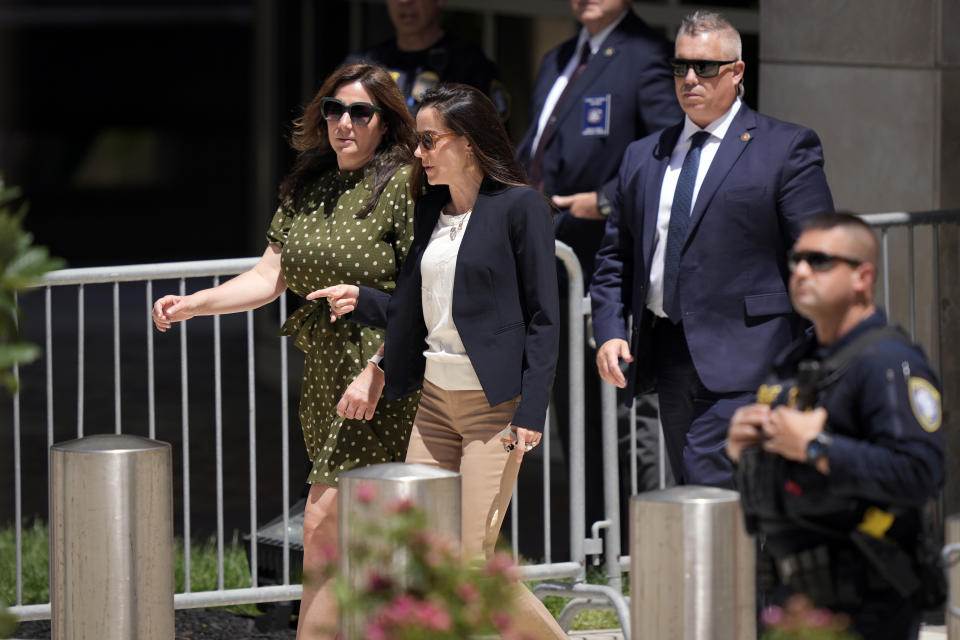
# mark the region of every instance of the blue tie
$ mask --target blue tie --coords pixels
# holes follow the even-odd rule
[[[701,146],[710,134],[705,131],[700,131],[691,136],[691,145],[684,159],[676,187],[670,213],[667,242],[664,261],[663,292],[663,310],[674,324],[681,321],[679,298],[677,294],[677,283],[681,251],[686,237],[690,219],[692,200],[699,166]]]

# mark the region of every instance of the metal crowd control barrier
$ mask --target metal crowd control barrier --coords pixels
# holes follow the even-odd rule
[[[10,437],[13,480],[13,520],[15,532],[15,596],[9,610],[22,621],[50,619],[51,603],[23,602],[23,462],[22,435],[45,438],[47,450],[60,438],[69,420],[61,410],[55,418],[54,385],[75,374],[54,372],[55,353],[75,357],[76,395],[75,438],[85,436],[85,415],[92,410],[86,400],[95,384],[94,374],[111,371],[109,364],[99,367],[89,364],[96,359],[86,347],[93,339],[97,324],[89,319],[91,303],[103,290],[94,287],[109,287],[113,304],[94,305],[112,315],[109,338],[112,344],[112,384],[96,385],[98,390],[113,394],[113,406],[100,404],[97,409],[113,410],[115,434],[141,429],[151,439],[156,437],[160,412],[168,422],[179,413],[181,444],[174,448],[174,464],[179,470],[179,490],[175,499],[184,545],[184,589],[173,596],[175,609],[297,600],[302,586],[290,581],[291,532],[289,510],[282,509],[282,567],[276,584],[260,584],[257,537],[251,534],[249,551],[250,587],[225,587],[224,493],[229,490],[233,505],[245,499],[224,481],[224,379],[246,378],[248,411],[246,429],[248,483],[240,488],[248,493],[249,532],[258,532],[258,524],[274,514],[263,514],[257,500],[258,451],[269,444],[257,439],[256,368],[254,336],[257,328],[254,312],[241,313],[246,332],[246,368],[222,368],[220,361],[226,351],[243,353],[243,344],[222,344],[220,315],[211,318],[213,333],[213,392],[197,390],[202,383],[191,371],[187,335],[197,320],[179,323],[164,339],[165,354],[179,356],[179,409],[158,403],[156,372],[160,339],[152,326],[149,311],[154,299],[170,289],[153,288],[156,280],[172,280],[180,295],[188,294],[187,279],[207,279],[200,287],[193,282],[190,291],[219,283],[222,278],[244,272],[256,264],[257,258],[234,259],[59,270],[46,275],[32,295],[42,297],[43,309],[30,316],[32,329],[43,329],[42,339],[26,337],[42,344],[45,358],[27,368],[14,367],[14,376],[22,385],[12,401],[12,429],[0,431]],[[552,511],[548,492],[544,493],[543,541],[546,559],[540,564],[522,566],[521,574],[525,580],[574,580],[574,584],[555,585],[579,595],[614,593],[607,585],[585,585],[586,536],[583,451],[584,447],[583,355],[585,306],[579,261],[569,247],[557,242],[557,256],[568,272],[571,358],[569,472],[569,555],[550,548]],[[195,485],[215,487],[217,588],[197,592],[191,584],[191,544],[194,536],[192,495]],[[287,348],[288,338],[270,338],[278,344],[280,413],[275,423],[279,426],[281,503],[291,505]],[[129,395],[130,374],[120,366],[145,347],[145,398]],[[199,452],[191,452],[191,431],[212,432],[215,458],[209,468],[194,469]],[[144,287],[142,302],[121,301],[120,284],[136,283]],[[75,320],[67,305],[60,303],[54,312],[54,293],[72,288],[75,292]],[[210,423],[191,422],[190,407],[201,404],[213,404]],[[544,487],[551,484],[548,431],[539,450],[546,456],[542,474]],[[141,425],[122,424],[121,416],[133,405],[144,414]],[[512,545],[517,550],[519,542],[517,499],[511,505]],[[281,296],[274,311],[281,324],[288,316],[285,297]],[[24,396],[29,406],[45,408],[38,416],[20,410]],[[125,335],[141,327],[144,342],[139,344]],[[589,552],[601,551],[596,535]],[[68,327],[55,329],[54,318]],[[243,437],[235,427],[233,441]],[[527,465],[533,465],[537,456],[530,456]],[[540,591],[552,588],[546,583]]]
[[[106,640],[168,640],[174,636],[174,577],[172,475],[171,445],[132,435],[95,435],[54,445],[50,452],[50,519],[52,640],[94,638]]]
[[[585,316],[590,312],[589,302],[584,298],[582,272],[577,256],[566,244],[556,241],[556,254],[566,269],[568,286],[569,364],[570,375],[569,382],[570,413],[569,417],[570,485],[570,552],[571,562],[546,564],[531,571],[532,567],[525,567],[524,578],[528,580],[555,577],[568,577],[574,579],[572,583],[544,581],[532,589],[540,597],[551,595],[574,598],[564,607],[558,619],[560,626],[569,630],[577,613],[585,609],[613,607],[617,612],[625,634],[629,632],[629,620],[627,604],[618,586],[592,584],[586,583],[586,553],[597,554],[604,550],[595,526],[593,538],[585,539],[585,445],[584,364],[583,353]],[[615,543],[619,547],[619,524],[615,535],[609,528],[606,553],[612,553],[611,536],[616,536]],[[614,465],[604,464],[616,473],[616,434],[614,430],[612,446],[614,450]],[[607,461],[608,435],[604,432],[604,460]],[[619,517],[606,504],[607,519]],[[514,523],[518,505],[513,500]],[[615,483],[613,489],[614,495],[618,490]],[[619,586],[619,571],[615,583]]]
[[[756,637],[755,573],[756,543],[746,532],[737,492],[713,487],[683,486],[639,494],[630,500],[631,591],[632,639],[687,638],[722,640],[742,640]]]

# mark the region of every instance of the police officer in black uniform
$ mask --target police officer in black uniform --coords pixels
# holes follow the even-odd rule
[[[922,610],[942,602],[942,576],[935,565],[936,551],[924,524],[923,505],[938,493],[944,478],[944,444],[940,395],[937,379],[922,352],[897,329],[888,326],[884,313],[873,304],[878,247],[872,229],[854,215],[825,214],[809,218],[789,257],[791,299],[797,312],[813,322],[813,331],[776,359],[771,377],[757,392],[757,403],[739,409],[731,419],[726,452],[735,463],[748,530],[758,535],[762,546],[760,564],[768,568],[757,580],[768,577],[773,602],[797,592],[807,594],[815,604],[849,614],[854,630],[867,639],[916,639]]]
[[[378,64],[387,68],[405,96],[411,113],[416,115],[422,93],[442,82],[458,82],[473,86],[488,94],[505,121],[510,114],[510,96],[498,79],[497,65],[488,60],[480,48],[444,31],[441,26],[440,11],[446,0],[387,0],[388,12],[397,36],[366,51],[349,55],[345,62],[356,62],[361,60]]]

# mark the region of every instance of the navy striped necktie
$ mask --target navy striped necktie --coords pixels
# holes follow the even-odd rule
[[[548,137],[557,124],[559,111],[574,84],[586,67],[591,53],[590,43],[589,39],[584,42],[579,55],[578,65],[574,69],[565,87],[554,106],[538,141],[537,146],[531,158],[528,174],[528,181],[531,186],[539,190],[543,191],[543,151]]]
[[[689,226],[694,189],[699,167],[701,147],[711,134],[705,131],[700,131],[691,136],[691,145],[684,159],[676,187],[670,213],[668,233],[664,262],[663,289],[663,310],[674,324],[679,323],[681,319],[681,311],[677,286],[680,257]]]

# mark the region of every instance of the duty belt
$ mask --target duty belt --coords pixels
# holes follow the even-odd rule
[[[832,548],[822,544],[799,552],[772,558],[781,583],[788,585],[792,591],[807,594],[817,606],[834,607],[846,607],[855,606],[862,602],[863,591],[890,590],[890,585],[862,559],[856,549]]]

